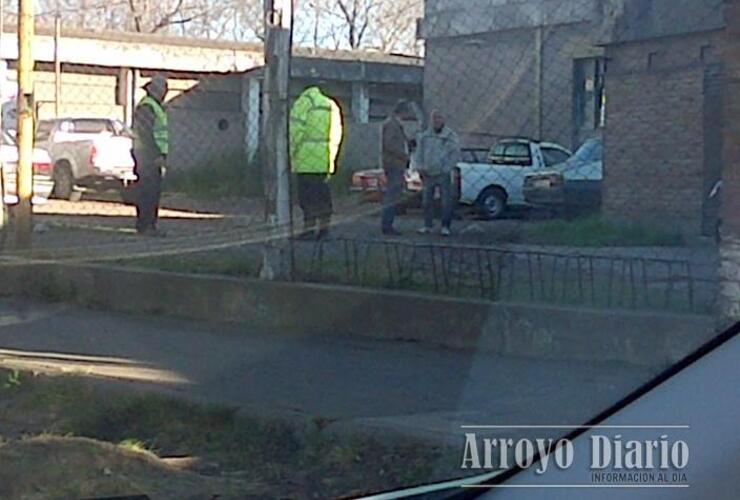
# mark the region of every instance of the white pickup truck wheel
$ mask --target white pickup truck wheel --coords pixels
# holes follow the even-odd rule
[[[482,216],[489,220],[499,218],[505,211],[507,203],[507,195],[502,189],[495,187],[489,187],[482,192],[479,197],[477,203],[478,210]]]
[[[75,183],[71,168],[67,162],[60,162],[55,166],[53,175],[54,179],[54,184],[53,193],[56,198],[69,200],[72,201],[79,201],[81,197],[81,193],[75,189]]]

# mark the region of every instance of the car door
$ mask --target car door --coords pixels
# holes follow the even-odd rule
[[[571,206],[579,208],[596,208],[600,205],[603,174],[602,151],[601,142],[593,141],[593,145],[584,153],[579,149],[578,153],[565,163],[561,172],[564,179],[564,192],[566,203]]]

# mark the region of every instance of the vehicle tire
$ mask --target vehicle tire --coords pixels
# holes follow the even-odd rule
[[[489,187],[481,193],[476,204],[479,212],[483,217],[490,220],[499,218],[505,212],[507,203],[507,195],[501,188],[495,187]]]
[[[68,163],[58,163],[54,169],[54,180],[53,197],[60,199],[64,199],[72,201],[78,201],[81,197],[81,193],[75,190],[75,183],[71,168]]]

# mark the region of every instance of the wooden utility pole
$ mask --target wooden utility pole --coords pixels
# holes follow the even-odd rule
[[[3,51],[4,17],[4,1],[0,0],[0,134],[4,133],[5,127],[3,120],[4,91],[7,77],[7,64],[1,56]],[[0,165],[0,243],[4,246],[6,240],[8,215],[5,203],[4,171]]]
[[[288,145],[289,93],[292,17],[292,0],[264,0],[265,26],[265,74],[263,90],[263,130],[262,155],[265,190],[266,215],[272,229],[265,243],[261,276],[266,279],[284,279],[290,277],[292,265],[291,246],[288,241],[292,234],[289,156]]]
[[[22,249],[31,247],[32,220],[32,211],[31,202],[33,191],[33,178],[32,163],[34,126],[33,121],[33,76],[34,62],[32,50],[34,30],[33,0],[19,0],[18,50],[19,56],[18,61],[17,141],[18,151],[17,186],[18,204],[15,209],[14,220],[16,227],[16,245]]]

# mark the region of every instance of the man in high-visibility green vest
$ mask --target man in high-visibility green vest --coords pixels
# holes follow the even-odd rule
[[[147,94],[136,107],[133,118],[135,171],[137,176],[137,217],[136,228],[138,233],[148,235],[157,235],[157,225],[163,173],[169,151],[169,137],[167,113],[164,107],[164,102],[168,89],[167,81],[163,76],[155,75],[144,87]]]
[[[336,172],[336,160],[342,140],[342,118],[340,108],[334,100],[327,96],[315,85],[303,91],[292,107],[290,115],[290,155],[292,172],[296,174],[299,204],[303,213],[303,237],[317,236],[319,239],[327,236],[332,212],[332,202],[331,191],[326,181]]]

